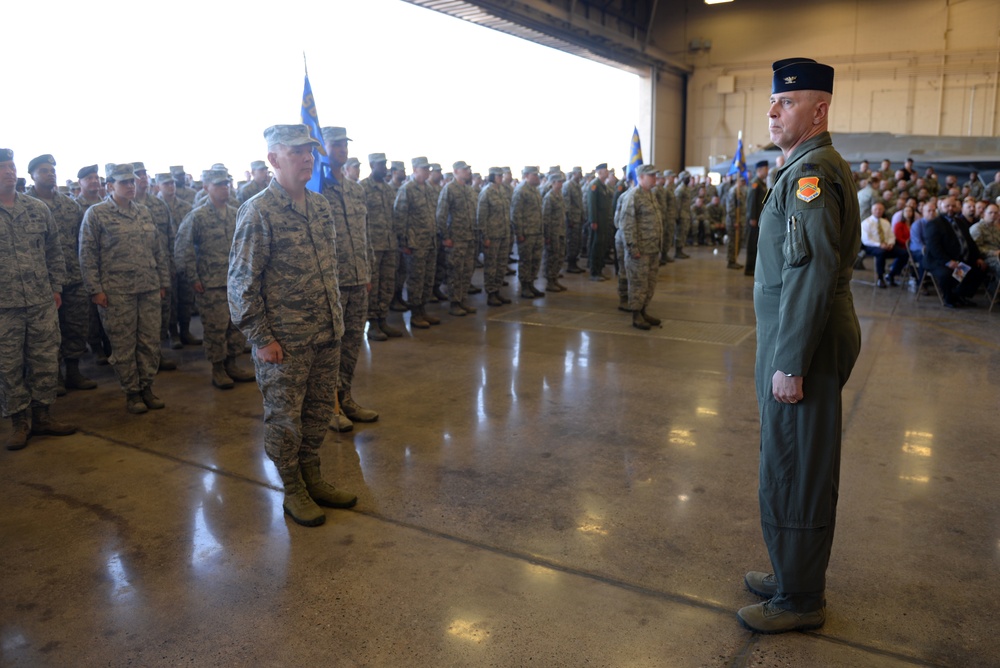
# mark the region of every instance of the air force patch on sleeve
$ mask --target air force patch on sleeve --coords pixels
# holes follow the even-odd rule
[[[819,197],[822,191],[819,186],[819,177],[803,177],[798,180],[798,187],[796,191],[796,197],[805,202],[810,202]]]

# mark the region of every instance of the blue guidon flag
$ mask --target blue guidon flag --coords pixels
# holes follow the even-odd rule
[[[750,184],[749,175],[745,160],[742,138],[742,130],[738,135],[738,146],[730,168],[726,175],[738,174],[743,175],[745,183]]]
[[[643,164],[640,139],[637,128],[634,127],[633,133],[630,144],[629,155],[626,178],[631,184],[635,185],[637,181],[636,169]]]
[[[315,103],[310,84],[307,71],[306,70],[301,108],[301,122],[309,128],[311,136],[323,146],[323,141]],[[321,152],[325,157],[325,152],[320,151],[314,146],[313,151],[314,163],[312,177],[305,187],[317,193],[321,191],[321,176],[323,172],[323,168],[326,163],[325,158],[321,158]]]

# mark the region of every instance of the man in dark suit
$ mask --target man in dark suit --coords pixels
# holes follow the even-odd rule
[[[955,197],[948,196],[939,202],[939,216],[930,221],[924,232],[924,266],[935,278],[942,290],[946,308],[976,305],[970,299],[983,280],[986,266],[983,256],[969,232],[969,227],[959,213],[959,206]],[[952,274],[961,264],[969,265],[969,270],[961,281],[955,279]]]

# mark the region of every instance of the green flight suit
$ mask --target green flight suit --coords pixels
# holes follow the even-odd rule
[[[602,274],[609,247],[613,240],[613,218],[614,212],[613,205],[614,191],[598,178],[594,178],[588,186],[589,192],[586,199],[587,221],[589,225],[597,224],[597,230],[591,229],[589,250],[590,276],[598,276]]]
[[[775,174],[774,187],[766,198],[759,220],[759,240],[753,297],[757,322],[756,386],[761,422],[759,499],[763,534],[779,586],[773,604],[801,612],[812,611],[824,605],[825,575],[834,533],[839,481],[842,421],[842,391],[860,351],[860,329],[854,309],[850,283],[860,240],[858,203],[850,168],[833,147],[829,133],[825,132],[802,143]],[[803,401],[794,404],[777,402],[772,395],[772,375],[777,371],[803,377]]]

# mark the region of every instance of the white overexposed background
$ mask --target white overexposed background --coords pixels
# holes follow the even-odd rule
[[[21,177],[33,156],[52,152],[61,184],[86,164],[114,162],[143,161],[152,173],[180,163],[196,177],[214,162],[224,162],[239,180],[251,161],[266,156],[262,130],[271,124],[300,122],[305,52],[320,124],[348,127],[351,155],[361,158],[366,176],[368,152],[385,152],[390,160],[404,160],[423,154],[449,171],[454,160],[465,160],[484,175],[489,166],[511,166],[517,175],[522,165],[583,167],[587,172],[600,162],[624,166],[639,108],[637,76],[396,0],[93,4],[60,1],[4,3],[5,64],[0,85],[0,147],[13,149]]]

